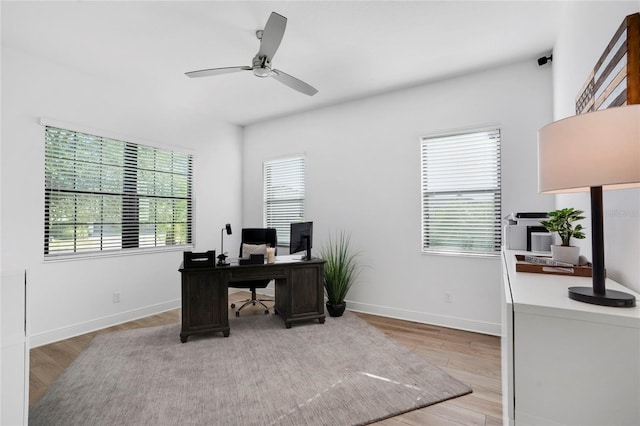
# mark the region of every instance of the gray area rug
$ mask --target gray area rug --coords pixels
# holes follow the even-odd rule
[[[277,315],[256,315],[230,319],[231,333],[226,339],[220,334],[192,337],[184,345],[179,341],[180,324],[100,334],[51,387],[43,398],[30,410],[29,425],[356,425],[369,423],[469,393],[472,389],[392,341],[381,332],[348,311],[339,319],[328,317],[322,326],[316,321],[294,325],[288,330]]]

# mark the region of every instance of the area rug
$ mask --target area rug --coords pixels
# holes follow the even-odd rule
[[[221,333],[204,336],[190,337],[187,343],[179,343],[180,324],[100,334],[29,411],[29,425],[355,425],[366,424],[469,393],[470,388],[396,343],[355,315],[347,311],[342,318],[327,318],[325,324],[314,322],[296,324],[288,330],[277,315],[256,315],[230,319],[231,333],[226,339]]]

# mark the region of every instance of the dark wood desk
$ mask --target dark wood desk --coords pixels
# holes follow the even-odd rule
[[[313,259],[309,261],[298,261],[282,263],[250,265],[239,265],[235,263],[225,267],[209,267],[185,268],[183,263],[180,267],[182,282],[182,326],[180,338],[184,344],[190,335],[217,332],[222,332],[226,338],[230,333],[228,314],[228,282],[258,279],[275,279],[275,313],[281,316],[287,329],[291,327],[294,322],[318,320],[321,325],[325,322],[324,305],[323,272],[325,261],[321,259]]]

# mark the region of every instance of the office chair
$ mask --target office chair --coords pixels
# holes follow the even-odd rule
[[[245,244],[258,245],[266,244],[267,246],[275,248],[277,253],[277,232],[275,228],[243,228],[241,234],[240,257],[243,257],[243,248],[246,249]],[[268,284],[271,280],[267,279],[260,280],[233,282],[229,283],[229,287],[247,289],[251,290],[251,298],[232,303],[230,308],[235,309],[236,304],[244,303],[234,312],[238,318],[240,311],[247,305],[259,303],[265,308],[265,314],[268,314],[270,308],[262,302],[273,302],[273,299],[258,299],[256,292],[256,288],[266,288]]]

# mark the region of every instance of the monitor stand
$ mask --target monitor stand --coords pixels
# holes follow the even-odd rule
[[[306,253],[306,257],[305,255],[304,260],[311,260],[311,238],[308,236],[304,236],[303,238],[305,241]]]

